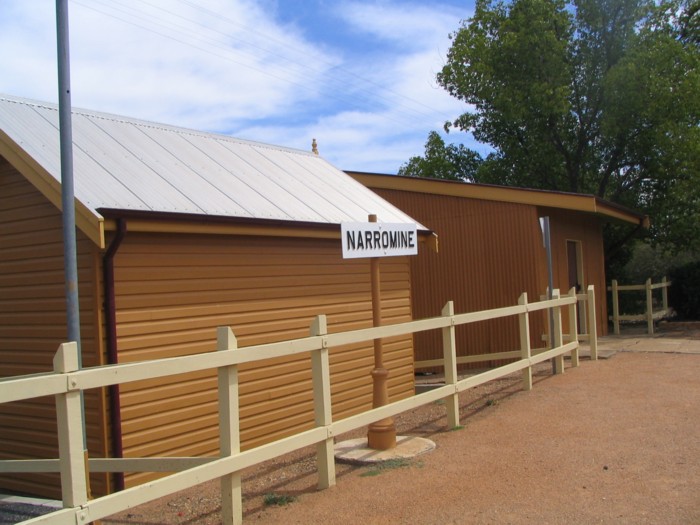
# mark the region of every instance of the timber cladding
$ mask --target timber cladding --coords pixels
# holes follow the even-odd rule
[[[65,298],[61,214],[0,156],[0,237],[2,244],[0,251],[0,377],[51,371],[53,355],[66,336]],[[54,398],[37,399],[0,405],[0,457],[10,459],[57,457],[57,441]],[[86,367],[101,364],[100,351],[101,325],[97,304],[101,303],[99,282],[100,278],[96,271],[97,249],[85,236],[78,233],[78,254],[83,362]],[[85,395],[87,420],[88,448],[92,456],[103,457],[107,452],[104,392],[92,390]],[[0,488],[60,498],[58,475],[48,474],[26,475],[0,476]],[[92,475],[91,484],[96,493],[106,492],[106,475]]]
[[[426,225],[439,235],[439,253],[424,250],[411,260],[413,308],[415,318],[438,316],[447,301],[452,300],[458,313],[515,305],[521,292],[527,292],[530,301],[537,301],[546,286],[546,266],[543,266],[544,254],[536,207],[528,205],[387,189],[374,189],[378,194]],[[519,349],[519,336],[517,318],[488,321],[457,327],[458,355],[464,356]],[[415,334],[415,360],[425,360],[442,358],[441,334],[425,332]],[[531,314],[532,347],[541,347],[541,335],[544,331],[543,315]]]
[[[116,318],[119,362],[125,362],[213,351],[216,346],[216,326],[231,326],[240,347],[308,336],[310,324],[316,315],[327,314],[329,333],[372,326],[369,260],[342,260],[339,242],[328,240],[205,235],[128,233],[115,258]],[[215,372],[188,374],[171,381],[143,382],[121,386],[123,451],[125,457],[161,456],[216,455],[218,451],[216,376]],[[314,420],[309,356],[255,362],[240,367],[241,440],[244,450],[312,427]],[[329,349],[334,420],[371,408],[373,349],[365,344]],[[411,321],[410,272],[408,257],[385,258],[381,261],[383,324]],[[413,359],[412,338],[405,336],[384,341],[385,363],[390,372],[389,395],[392,400],[413,395]],[[127,475],[127,487],[154,477],[149,474]]]

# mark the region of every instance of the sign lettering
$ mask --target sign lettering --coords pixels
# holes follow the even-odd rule
[[[341,223],[341,229],[343,258],[385,257],[390,256],[413,255],[417,254],[417,229],[415,224],[393,223]]]

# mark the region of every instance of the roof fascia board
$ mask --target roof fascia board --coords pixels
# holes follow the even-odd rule
[[[645,219],[643,215],[617,208],[608,204],[596,197],[589,195],[580,195],[519,188],[515,188],[464,183],[387,175],[378,175],[352,172],[348,172],[352,177],[371,188],[396,190],[447,196],[523,204],[544,207],[565,209],[602,215],[615,219],[639,225]]]
[[[328,239],[340,239],[340,230],[317,229],[311,228],[282,226],[274,227],[264,225],[244,224],[209,223],[198,221],[192,222],[188,221],[159,219],[127,218],[129,232],[164,233],[197,234],[232,235],[257,236],[317,238]],[[105,231],[116,231],[116,220],[108,218],[105,222]]]
[[[650,220],[648,216],[642,214],[638,214],[632,211],[617,206],[612,203],[607,202],[595,196],[597,210],[599,213],[618,220],[629,222],[634,222],[641,225],[647,229],[650,227]]]
[[[129,232],[158,233],[229,235],[274,237],[320,239],[341,240],[341,232],[339,227],[324,227],[320,228],[284,225],[277,226],[257,224],[223,223],[196,221],[138,218],[126,217]],[[437,252],[437,235],[430,231],[419,230],[419,241],[424,243],[432,250]],[[105,219],[104,224],[105,230],[112,232],[117,230],[117,219]]]
[[[4,131],[0,129],[0,154],[31,184],[51,203],[60,211],[62,211],[62,197],[61,184],[30,156],[13,141]],[[82,204],[79,200],[75,198],[76,225],[85,235],[101,249],[105,249],[104,228],[104,219]]]

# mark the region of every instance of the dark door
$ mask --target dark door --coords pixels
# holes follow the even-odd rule
[[[576,241],[567,241],[568,269],[568,287],[566,291],[562,291],[562,293],[568,293],[568,290],[572,287],[576,288],[577,293],[581,293],[582,284],[580,281],[579,254],[579,243]]]

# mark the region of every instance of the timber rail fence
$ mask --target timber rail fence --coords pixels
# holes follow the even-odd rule
[[[609,318],[613,323],[614,335],[620,335],[620,321],[647,321],[647,331],[649,335],[654,334],[654,321],[666,317],[670,312],[668,301],[668,288],[672,283],[664,276],[660,283],[654,284],[650,278],[642,285],[619,285],[617,280],[613,280],[607,290],[612,292],[612,300],[613,314]],[[646,291],[646,300],[645,313],[632,315],[619,313],[619,291]],[[661,310],[654,311],[653,300],[653,291],[657,289],[661,289],[661,300],[662,306]]]
[[[598,360],[597,339],[597,328],[595,304],[595,291],[593,285],[589,285],[585,294],[575,294],[578,301],[577,313],[579,324],[576,336],[577,341],[588,341],[592,360]],[[520,351],[507,351],[502,352],[455,357],[457,364],[462,365],[496,360],[517,359],[521,357]],[[414,362],[414,368],[419,369],[445,366],[445,358],[440,358]],[[570,329],[568,333],[562,333],[563,341],[572,341]],[[548,334],[543,334],[542,340],[546,342],[549,338]],[[534,354],[539,350],[533,349]],[[544,295],[541,300],[545,300]]]
[[[447,303],[439,317],[339,333],[327,333],[326,316],[317,316],[312,323],[309,337],[275,343],[239,348],[230,328],[220,327],[217,332],[217,352],[156,360],[79,369],[77,345],[73,342],[61,344],[55,356],[53,372],[0,379],[0,404],[49,395],[55,396],[58,422],[59,459],[17,460],[0,460],[0,473],[23,472],[60,472],[63,509],[21,523],[25,524],[86,524],[207,481],[221,479],[222,523],[237,524],[242,522],[241,470],[310,445],[316,445],[319,489],[335,485],[334,437],[368,424],[443,399],[450,428],[459,426],[459,392],[521,370],[524,390],[532,389],[532,366],[553,358],[556,373],[564,372],[564,354],[571,354],[571,367],[579,364],[579,343],[577,335],[577,296],[574,288],[563,298],[556,289],[553,299],[532,303],[522,293],[517,305],[485,311],[456,314],[452,302]],[[83,448],[83,414],[80,397],[83,390],[207,369],[218,369],[220,457],[108,458],[86,458]],[[442,330],[446,385],[334,422],[331,411],[329,348],[433,329]],[[315,428],[246,451],[240,452],[238,409],[238,364],[303,353],[311,353],[315,415]],[[507,355],[519,360],[459,381],[456,366],[461,362],[456,353],[455,326],[510,316],[519,317],[520,349]],[[88,499],[85,475],[89,472],[170,472],[166,477],[102,497]],[[530,342],[529,313],[552,309],[554,321],[551,348],[532,350]],[[569,343],[563,343],[561,308],[569,308]]]

